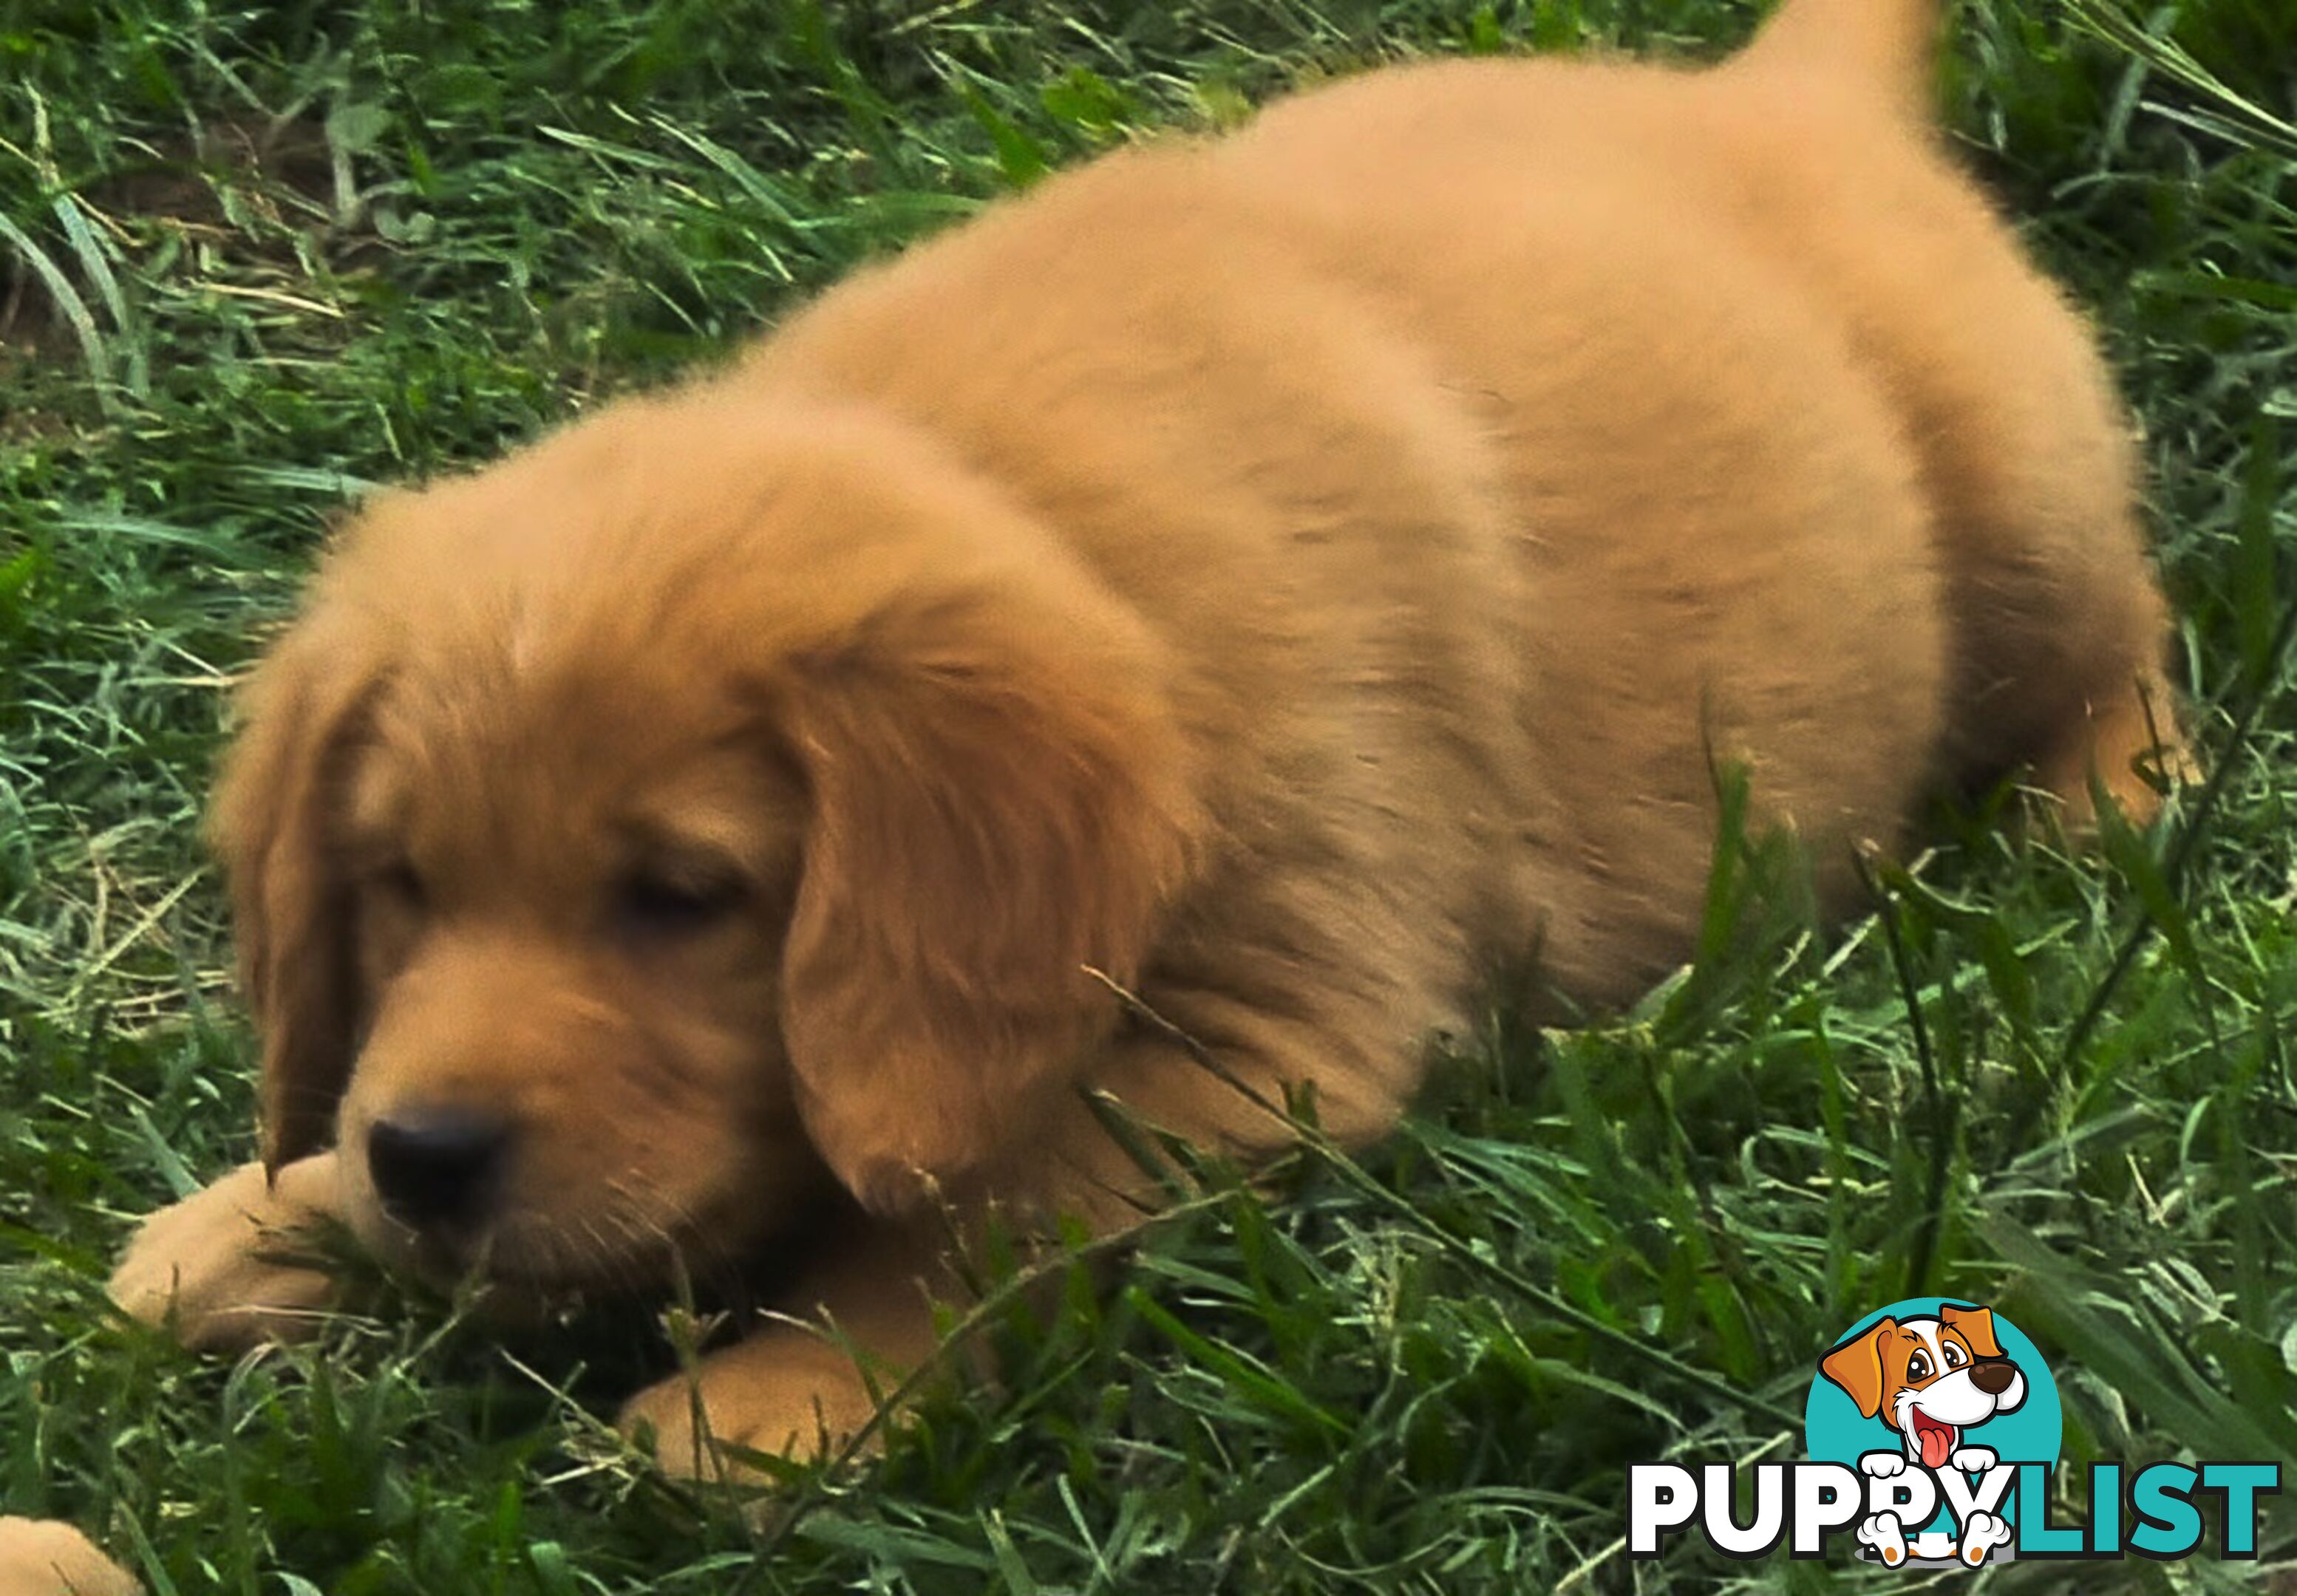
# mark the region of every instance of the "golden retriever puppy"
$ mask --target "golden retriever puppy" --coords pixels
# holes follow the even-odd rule
[[[325,559],[301,620],[259,670],[215,810],[263,1053],[263,1160],[149,1223],[114,1281],[121,1303],[203,1345],[294,1332],[326,1282],[263,1251],[264,1228],[328,1213],[387,1260],[520,1291],[653,1287],[769,1252],[844,1193],[853,1224],[786,1299],[897,1369],[927,1355],[934,1204],[1122,1217],[1146,1183],[1079,1090],[1246,1158],[1289,1132],[1112,994],[1105,974],[1267,1096],[1311,1082],[1323,1127],[1348,1144],[1381,1135],[1414,1094],[1423,1045],[1494,964],[1535,958],[1541,1012],[1564,1016],[1626,1001],[1687,957],[1717,828],[1716,762],[1743,762],[1760,815],[1806,839],[1822,897],[1845,907],[1854,843],[1898,839],[1923,795],[2028,769],[2081,820],[2093,773],[2127,809],[2150,813],[2166,619],[2135,527],[2128,427],[2085,330],[1939,148],[1922,114],[1931,0],[1792,0],[1748,52],[1709,71],[1540,60],[1455,62],[1378,72],[1289,101],[1235,136],[1117,152],[839,287],[724,374],[610,407],[481,473],[373,503]],[[871,1403],[847,1352],[776,1320],[630,1404],[672,1468],[708,1468],[708,1438],[773,1451],[853,1430]]]

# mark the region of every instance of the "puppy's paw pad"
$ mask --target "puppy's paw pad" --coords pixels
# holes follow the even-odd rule
[[[77,1528],[60,1522],[0,1517],[0,1592],[6,1596],[139,1596],[138,1582],[102,1554]]]
[[[1997,1516],[1980,1511],[1972,1513],[1963,1528],[1963,1537],[1956,1553],[1967,1566],[1974,1568],[1981,1565],[1992,1550],[2011,1541],[2014,1534],[2013,1526]]]
[[[1869,1517],[1859,1524],[1856,1532],[1858,1540],[1873,1548],[1885,1566],[1894,1567],[1905,1560],[1907,1554],[1902,1525],[1895,1514],[1883,1513]]]

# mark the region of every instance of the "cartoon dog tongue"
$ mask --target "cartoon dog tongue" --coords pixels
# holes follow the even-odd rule
[[[1922,1466],[1934,1470],[1945,1468],[1950,1456],[1955,1432],[1953,1427],[1939,1423],[1917,1411],[1909,1415]]]

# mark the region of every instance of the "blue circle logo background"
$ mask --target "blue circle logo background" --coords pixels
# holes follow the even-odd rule
[[[2030,1461],[2055,1466],[2061,1455],[2063,1416],[2054,1378],[2031,1340],[1997,1312],[1992,1324],[2000,1347],[2025,1376],[2028,1394],[2020,1407],[1966,1431],[1964,1444],[1991,1449],[2005,1466]],[[1903,1452],[1903,1438],[1879,1418],[1866,1419],[1847,1393],[1815,1370],[1806,1407],[1806,1448],[1812,1460],[1840,1462],[1857,1468],[1861,1455],[1874,1451]],[[1844,1343],[1885,1318],[1936,1317],[1942,1305],[1976,1306],[1963,1297],[1930,1296],[1901,1300],[1868,1314],[1840,1334],[1825,1351]]]

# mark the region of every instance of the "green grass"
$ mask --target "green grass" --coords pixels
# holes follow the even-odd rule
[[[2297,499],[2297,12],[2284,0],[1975,0],[1960,7],[1946,100],[1965,151],[2098,322],[2144,422],[2159,536],[2219,794],[2093,859],[1955,823],[1881,918],[1820,940],[1768,908],[1759,857],[1718,873],[1712,955],[1628,1021],[1575,1036],[1531,1035],[1499,1016],[1461,1048],[1423,1115],[1358,1171],[1309,1164],[1276,1208],[1217,1194],[1154,1236],[1116,1288],[1001,1323],[1002,1388],[936,1398],[881,1468],[811,1479],[761,1563],[755,1531],[631,1466],[598,1427],[635,1337],[599,1333],[506,1349],[429,1309],[343,1322],[325,1346],[211,1367],[114,1323],[99,1283],[129,1220],[249,1152],[247,1037],[227,995],[219,896],[194,830],[229,675],[246,661],[355,488],[481,459],[613,391],[709,358],[850,267],[1148,126],[1216,126],[1285,85],[1407,53],[1610,45],[1700,54],[1746,34],[1744,0],[1228,0],[827,4],[595,0],[562,6],[450,0],[0,0],[0,1510],[72,1517],[165,1592],[1805,1591],[1886,1584],[1837,1567],[1620,1557],[1626,1464],[1660,1455],[1791,1454],[1815,1354],[1869,1307],[1920,1290],[1990,1299],[2042,1342],[2065,1393],[2070,1456],[2297,1458],[2297,1089],[2283,1035],[2297,1016],[2297,720],[2277,654]],[[2253,1568],[2139,1564],[2013,1566],[1984,1577],[1997,1589],[2253,1589]]]

